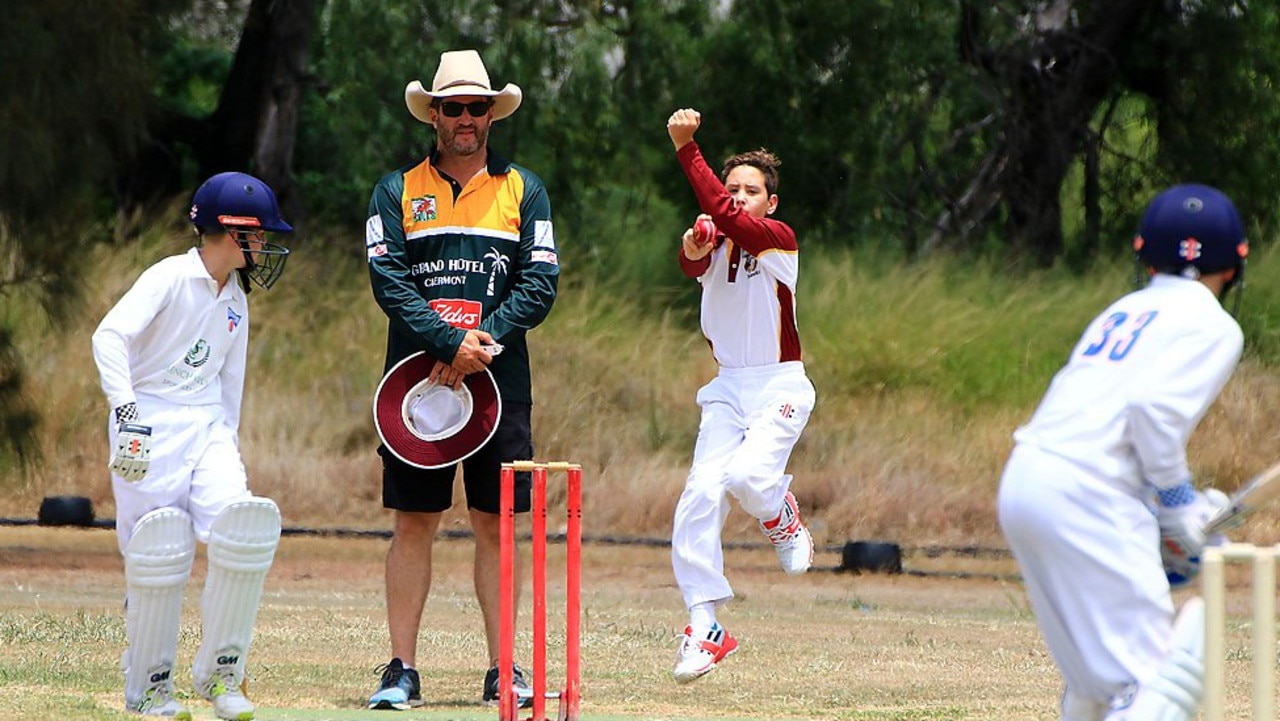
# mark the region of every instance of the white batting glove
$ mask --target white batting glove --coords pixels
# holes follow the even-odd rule
[[[1201,567],[1201,554],[1207,542],[1204,529],[1210,520],[1229,503],[1226,495],[1216,489],[1197,492],[1191,489],[1187,488],[1163,492],[1157,511],[1157,520],[1160,531],[1160,550],[1165,572],[1171,587],[1177,588],[1186,585],[1199,574]],[[1218,543],[1222,540],[1215,538],[1213,542]]]
[[[116,445],[108,466],[112,472],[127,482],[138,482],[144,478],[149,467],[150,457],[151,427],[134,423],[124,423],[119,427]]]

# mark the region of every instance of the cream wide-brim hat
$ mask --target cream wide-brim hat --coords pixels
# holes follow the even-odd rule
[[[493,121],[501,120],[515,112],[522,102],[522,90],[510,82],[498,91],[493,90],[488,73],[478,52],[473,49],[443,52],[431,88],[428,92],[419,80],[410,81],[405,90],[405,101],[411,114],[421,122],[430,124],[429,111],[433,99],[461,96],[479,96],[493,98]]]

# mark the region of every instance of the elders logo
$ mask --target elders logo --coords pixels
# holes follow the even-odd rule
[[[478,328],[482,312],[481,302],[462,299],[431,299],[429,304],[440,316],[443,321],[454,327],[464,329],[473,329]]]

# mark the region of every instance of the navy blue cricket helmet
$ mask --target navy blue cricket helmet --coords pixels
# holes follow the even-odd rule
[[[210,177],[195,191],[189,215],[193,224],[201,233],[220,228],[233,232],[245,232],[258,230],[283,233],[293,232],[293,228],[281,216],[278,203],[274,193],[264,182],[253,176],[238,172],[223,172]],[[283,246],[260,240],[251,247],[250,241],[239,233],[235,233],[245,257],[245,267],[239,270],[245,290],[249,292],[248,280],[265,289],[270,288],[280,276],[290,251]]]
[[[1237,269],[1233,283],[1240,279],[1248,249],[1240,217],[1232,201],[1220,190],[1204,184],[1182,184],[1168,188],[1155,197],[1147,207],[1134,243],[1134,250],[1142,263],[1157,272],[1196,278],[1203,274]]]
[[[200,229],[227,228],[258,228],[273,232],[292,232],[293,228],[281,217],[278,203],[274,193],[264,182],[253,176],[238,172],[224,172],[212,176],[201,185],[194,195],[189,219]]]

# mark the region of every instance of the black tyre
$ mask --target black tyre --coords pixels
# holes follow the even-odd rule
[[[871,541],[850,541],[843,547],[841,568],[838,570],[858,572],[866,571],[896,574],[902,573],[902,554],[900,546],[894,543]]]
[[[91,526],[94,521],[94,513],[91,500],[85,497],[75,496],[52,496],[44,498],[40,506],[37,519],[40,525],[61,526]]]

